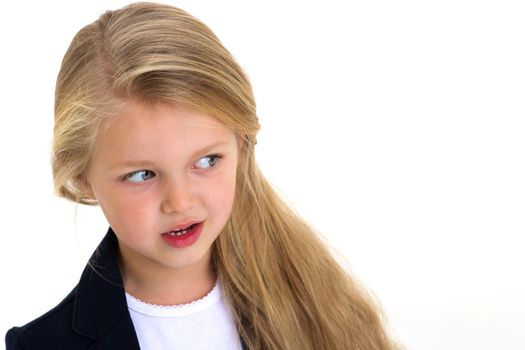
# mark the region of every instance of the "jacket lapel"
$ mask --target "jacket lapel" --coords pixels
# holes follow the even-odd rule
[[[73,315],[73,329],[81,335],[96,341],[90,349],[140,349],[132,321],[128,311],[122,279],[118,263],[118,241],[111,227],[99,246],[90,259],[83,273],[78,286]]]

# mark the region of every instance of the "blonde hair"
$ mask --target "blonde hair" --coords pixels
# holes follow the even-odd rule
[[[83,194],[82,177],[88,166],[94,144],[121,104],[134,99],[149,104],[163,103],[181,105],[212,115],[244,138],[239,158],[235,200],[230,218],[212,247],[212,261],[230,306],[240,335],[249,349],[391,349],[395,347],[384,329],[379,310],[368,296],[336,261],[320,238],[275,192],[257,167],[254,156],[254,147],[259,126],[252,89],[244,72],[207,26],[184,11],[170,6],[151,3],[136,3],[115,11],[107,11],[96,21],[80,30],[74,38],[65,56],[57,79],[52,167],[56,193],[61,196],[79,203],[96,204],[94,200]]]

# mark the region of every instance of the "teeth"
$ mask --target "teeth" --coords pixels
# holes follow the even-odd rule
[[[168,234],[172,236],[180,236],[185,234],[189,231],[187,230],[184,230],[180,231],[170,231]]]
[[[174,236],[180,236],[186,234],[191,228],[192,230],[195,225],[193,225],[195,224],[191,225],[185,229],[178,231],[172,231],[168,232],[169,235]]]

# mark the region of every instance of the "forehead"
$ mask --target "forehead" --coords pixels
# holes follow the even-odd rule
[[[171,127],[175,130],[185,128],[189,131],[198,129],[209,129],[228,130],[229,128],[217,119],[203,112],[198,111],[180,106],[159,103],[157,104],[146,104],[133,101],[129,101],[122,104],[113,118],[110,120],[107,128],[109,132],[118,132],[123,129],[127,128],[131,129],[141,127],[141,128],[158,126],[165,127]]]
[[[161,104],[150,106],[134,102],[129,102],[124,105],[113,119],[109,121],[104,133],[100,135],[95,147],[95,156],[114,157],[148,155],[153,152],[168,155],[166,152],[183,154],[210,143],[221,141],[232,141],[234,137],[234,132],[218,120],[207,114],[181,107]]]

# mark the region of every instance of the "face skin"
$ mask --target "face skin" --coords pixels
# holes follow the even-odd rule
[[[86,191],[97,199],[108,221],[118,238],[121,257],[121,268],[126,291],[140,299],[157,304],[180,304],[203,297],[213,286],[216,276],[211,267],[211,246],[229,218],[233,204],[238,151],[239,146],[234,132],[209,115],[179,107],[160,105],[150,107],[129,101],[119,115],[111,121],[107,132],[98,139],[85,179]],[[161,235],[172,227],[193,221],[204,221],[203,229],[199,238],[193,245],[182,248],[174,248],[166,243]],[[123,164],[131,162],[138,164]]]

